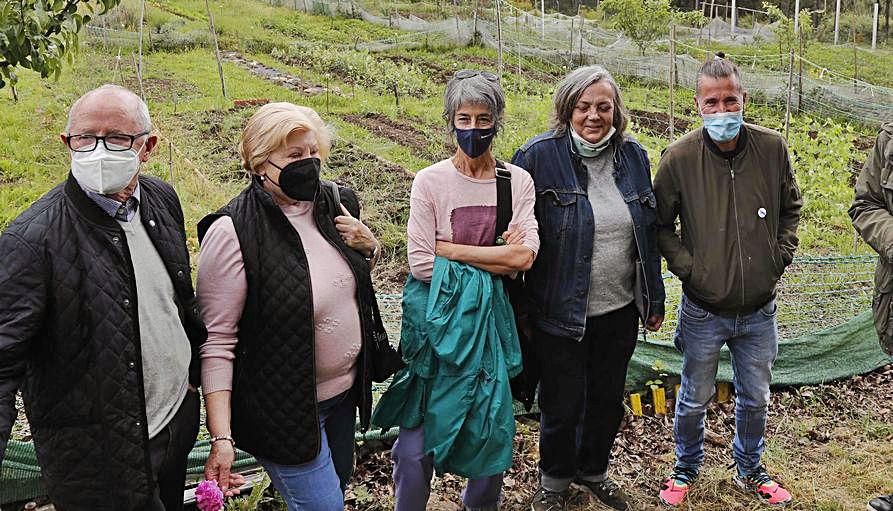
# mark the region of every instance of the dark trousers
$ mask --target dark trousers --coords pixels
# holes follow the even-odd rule
[[[184,489],[188,455],[194,446],[198,434],[200,417],[200,401],[198,393],[188,389],[186,395],[175,415],[168,424],[153,438],[149,440],[149,452],[153,473],[156,479],[155,491],[147,506],[147,511],[183,511]]]
[[[631,303],[621,309],[587,319],[585,334],[581,341],[552,336],[534,329],[534,336],[541,373],[539,392],[539,405],[541,412],[540,451],[540,468],[543,486],[553,491],[564,491],[573,479],[577,476],[591,478],[601,476],[607,472],[611,449],[624,414],[623,395],[628,364],[635,347],[639,317],[635,305]]]

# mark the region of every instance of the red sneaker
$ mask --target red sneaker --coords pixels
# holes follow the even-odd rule
[[[792,500],[791,494],[779,483],[774,480],[768,473],[765,468],[761,465],[745,477],[740,476],[736,473],[734,480],[737,485],[745,491],[754,494],[763,502],[769,505],[781,507],[789,504]]]
[[[660,501],[664,504],[669,506],[676,507],[682,503],[689,489],[691,484],[697,476],[697,471],[693,469],[676,466],[669,477],[662,485],[659,494]]]

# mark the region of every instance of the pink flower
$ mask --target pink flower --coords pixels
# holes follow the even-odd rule
[[[195,493],[196,501],[196,505],[199,511],[219,511],[223,508],[224,496],[216,480],[205,480],[200,483],[197,488]]]

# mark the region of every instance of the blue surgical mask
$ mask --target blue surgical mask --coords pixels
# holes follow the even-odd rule
[[[711,139],[715,142],[722,143],[731,141],[739,134],[743,121],[743,110],[708,114],[702,114],[703,123]]]
[[[478,157],[485,153],[491,145],[495,132],[495,127],[489,128],[456,129],[457,142],[462,151],[469,157],[473,159]]]

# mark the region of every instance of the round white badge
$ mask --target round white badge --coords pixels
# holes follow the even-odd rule
[[[760,218],[765,218],[767,213],[766,209],[761,207],[760,207],[757,212],[757,214],[759,217]]]

